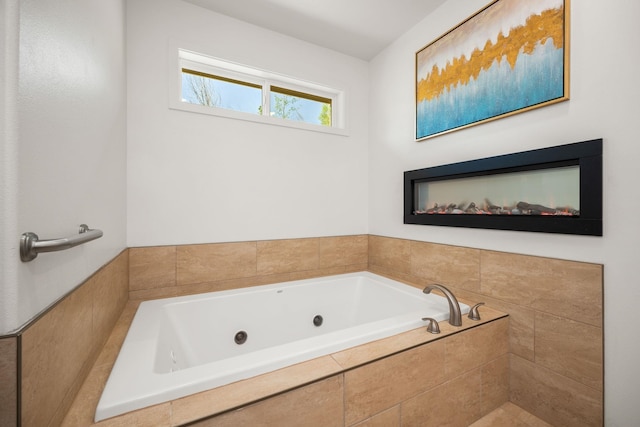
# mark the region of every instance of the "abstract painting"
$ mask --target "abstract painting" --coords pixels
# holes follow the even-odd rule
[[[569,78],[568,59],[569,27],[568,18],[569,0],[496,0],[445,34],[416,53],[416,140],[421,140],[500,118],[569,99]]]

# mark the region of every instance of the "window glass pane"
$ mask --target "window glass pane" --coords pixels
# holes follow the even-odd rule
[[[220,77],[183,69],[182,76],[182,101],[189,103],[222,108],[238,111],[256,114],[261,114],[262,106],[262,90],[260,86],[231,79]]]
[[[277,87],[271,85],[270,92],[270,108],[271,116],[331,127],[331,99]]]

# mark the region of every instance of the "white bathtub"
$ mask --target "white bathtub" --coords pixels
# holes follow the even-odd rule
[[[419,289],[367,272],[361,272],[189,296],[147,301],[140,304],[97,407],[94,420],[98,421],[127,412],[189,395],[392,335],[426,325],[421,317],[432,317],[439,321],[449,319],[447,299],[433,294],[425,294]],[[246,332],[246,342],[237,345],[235,339],[238,332]],[[322,316],[322,324],[318,327],[314,323],[315,316]],[[461,303],[463,314],[470,308]]]

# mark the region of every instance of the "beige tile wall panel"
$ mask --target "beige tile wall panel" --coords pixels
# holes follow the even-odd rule
[[[536,316],[535,343],[535,362],[556,372],[599,390],[603,390],[603,356],[602,329],[597,327],[538,312]]]
[[[510,401],[554,426],[571,427],[599,427],[603,425],[603,406],[602,391],[584,385],[512,354],[510,362]]]
[[[16,337],[8,337],[0,339],[0,426],[12,427],[17,425],[17,385],[18,381],[17,374],[18,362],[17,358],[18,354]]]
[[[21,419],[24,426],[56,425],[60,424],[76,396],[109,335],[126,302],[128,293],[128,253],[124,250],[119,256],[102,268],[33,323],[26,328],[22,335],[21,364]]]
[[[259,403],[206,420],[191,424],[195,427],[228,427],[251,426],[307,426],[338,427],[343,425],[342,376],[337,376],[288,392]]]
[[[95,350],[99,349],[100,345],[106,341],[110,334],[129,298],[129,256],[125,251],[96,274],[85,286],[89,285],[93,287],[93,314],[92,318],[93,324],[94,346]]]
[[[486,414],[494,410],[509,401],[509,354],[505,354],[480,367],[482,383],[481,389],[482,397],[482,402],[481,413]]]
[[[411,399],[401,404],[402,427],[466,427],[483,415],[481,412],[482,402],[481,388],[482,380],[480,369],[475,369],[457,377],[441,385]]]
[[[375,415],[368,419],[359,423],[353,425],[353,427],[401,427],[401,421],[400,406],[398,405],[391,408],[380,413]]]
[[[345,372],[345,424],[350,425],[368,418],[442,382],[444,378],[444,362],[445,347],[443,341],[436,341],[424,346],[418,347],[363,366],[350,371]]]
[[[157,247],[129,248],[130,277],[130,291],[137,291],[164,288],[168,288],[176,286],[176,254],[177,250],[175,246],[161,246]]]
[[[377,236],[369,236],[369,264],[382,269],[392,271],[398,274],[411,274],[411,242],[407,240]]]
[[[319,239],[313,238],[311,239],[297,239],[266,241],[259,241],[257,244],[257,275],[266,275],[297,272],[302,271],[316,270],[319,265]]]
[[[241,242],[237,243],[224,243],[177,246],[177,285],[179,286],[223,280],[251,277],[256,275],[256,242]]]
[[[551,425],[543,421],[513,404],[508,402],[502,405],[502,406],[468,427],[552,427]]]
[[[219,413],[264,399],[265,396],[272,396],[293,389],[301,384],[310,383],[319,378],[331,376],[340,372],[340,366],[328,355],[299,364],[293,365],[268,373],[189,396],[172,401],[172,424],[180,425],[210,416],[212,414]],[[318,391],[324,390],[321,387]],[[269,398],[267,401],[272,402]]]
[[[462,373],[478,367],[487,363],[503,355],[508,353],[508,318],[502,318],[486,324],[484,324],[472,329],[463,331],[450,337],[444,341],[445,345],[445,374],[448,378],[452,378]]]
[[[65,299],[27,329],[22,336],[22,373],[21,410],[22,426],[46,426],[54,416],[64,397],[72,386],[91,352],[92,338],[92,311],[93,297],[90,286],[82,286]]]
[[[483,251],[481,257],[481,291],[485,294],[509,302],[596,326],[602,326],[602,266],[594,264],[487,251]]]
[[[89,426],[93,425],[95,410],[103,389],[137,308],[139,302],[129,302],[119,318],[109,338],[79,391],[70,409],[66,414],[61,424],[62,427],[68,427]],[[102,421],[98,424],[102,427],[125,427],[132,426],[141,427],[170,426],[171,408],[170,403],[165,403],[124,414],[124,415]]]
[[[509,303],[478,293],[453,288],[455,294],[459,299],[471,302],[485,302],[485,306],[479,308],[481,316],[487,306],[505,313],[509,313],[509,351],[529,360],[534,361],[535,310],[515,304]]]
[[[354,265],[366,265],[368,262],[368,236],[364,235],[357,235],[355,236],[347,236],[319,238],[319,268],[323,269],[325,268]]]
[[[439,244],[411,241],[411,274],[418,277],[447,286],[453,286],[476,292],[480,290],[480,250]]]

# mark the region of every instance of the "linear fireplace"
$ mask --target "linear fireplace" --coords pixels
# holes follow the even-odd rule
[[[404,224],[416,224],[526,231],[602,236],[602,138],[577,143],[410,171],[404,172]]]

